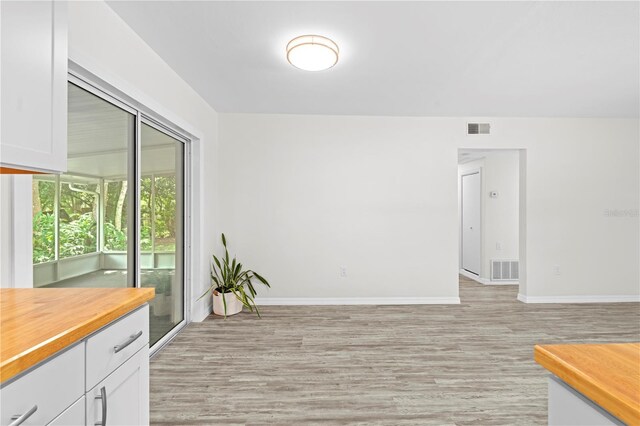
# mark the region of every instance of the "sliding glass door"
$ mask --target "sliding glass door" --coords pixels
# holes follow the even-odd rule
[[[33,243],[34,287],[154,287],[157,296],[150,302],[150,345],[160,344],[171,336],[177,328],[185,323],[185,270],[184,266],[185,214],[185,138],[126,104],[73,77],[68,87],[68,172],[62,175],[33,175]]]
[[[143,122],[141,126],[140,185],[140,282],[143,287],[155,287],[156,296],[151,308],[150,336],[151,344],[156,343],[184,319],[184,269],[183,265],[184,237],[184,193],[184,143],[150,123]]]

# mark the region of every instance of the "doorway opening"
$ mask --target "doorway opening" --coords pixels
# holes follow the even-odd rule
[[[524,181],[525,151],[516,149],[458,149],[458,203],[459,225],[459,274],[482,285],[509,285],[520,286],[519,293],[523,293],[524,281],[524,208],[525,192]]]

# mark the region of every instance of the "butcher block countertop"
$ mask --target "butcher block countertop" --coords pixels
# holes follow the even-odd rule
[[[23,289],[0,289],[0,382],[4,382],[44,360],[64,348],[78,341],[111,322],[142,305],[153,298],[155,291],[151,288],[68,288],[38,289],[27,288]]]
[[[566,383],[593,401],[611,414],[629,425],[640,425],[640,343],[622,343],[620,344],[579,344],[557,345],[536,345],[534,349],[534,360]]]

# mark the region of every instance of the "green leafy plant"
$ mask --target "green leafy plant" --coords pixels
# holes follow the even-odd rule
[[[52,176],[34,177],[32,190],[33,224],[33,263],[36,264],[55,260],[56,243],[55,230],[56,214],[59,221],[59,231],[58,240],[59,258],[70,257],[96,252],[97,246],[98,231],[96,218],[99,211],[104,211],[104,220],[100,221],[103,228],[104,239],[103,250],[108,251],[127,251],[128,198],[130,191],[125,180],[110,180],[100,184],[99,180],[86,178],[65,174],[56,179]],[[176,176],[144,176],[141,181],[140,202],[141,215],[140,232],[140,247],[143,252],[148,252],[154,247],[156,252],[175,252],[176,228]],[[95,194],[72,191],[68,181],[82,181],[86,183],[73,183],[74,187],[90,191]],[[153,225],[155,245],[152,244],[152,221]],[[155,187],[154,197],[151,197],[151,186]],[[102,197],[96,197],[95,193],[101,193]]]
[[[104,241],[105,239],[104,250],[107,251],[127,251],[127,236],[126,232],[122,230],[118,230],[113,223],[106,222],[103,229],[104,231]]]
[[[222,299],[226,318],[227,307],[224,293],[233,293],[242,304],[252,312],[255,311],[259,318],[260,314],[254,300],[257,293],[254,286],[256,281],[270,288],[268,281],[253,270],[243,269],[243,265],[237,261],[235,256],[230,260],[226,239],[223,233],[221,237],[225,253],[221,261],[217,256],[213,255],[213,261],[211,265],[211,285],[202,295],[199,299],[203,298],[213,290],[215,290],[222,294]]]
[[[55,258],[54,247],[54,226],[55,218],[53,214],[38,212],[33,217],[33,264],[51,261]]]

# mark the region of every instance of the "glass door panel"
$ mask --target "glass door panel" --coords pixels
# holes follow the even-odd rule
[[[70,82],[68,86],[68,171],[61,175],[34,175],[32,191],[33,205],[33,243],[34,287],[134,287],[135,275],[128,257],[128,241],[127,234],[134,216],[127,213],[132,210],[128,176],[132,163],[129,159],[134,149],[136,116],[131,112],[112,103]]]
[[[140,224],[139,228],[140,248],[140,286],[155,288],[156,296],[150,303],[150,345],[153,345],[184,320],[184,270],[183,265],[184,239],[183,235],[184,225],[184,143],[146,123],[142,123],[141,130],[140,161]]]

